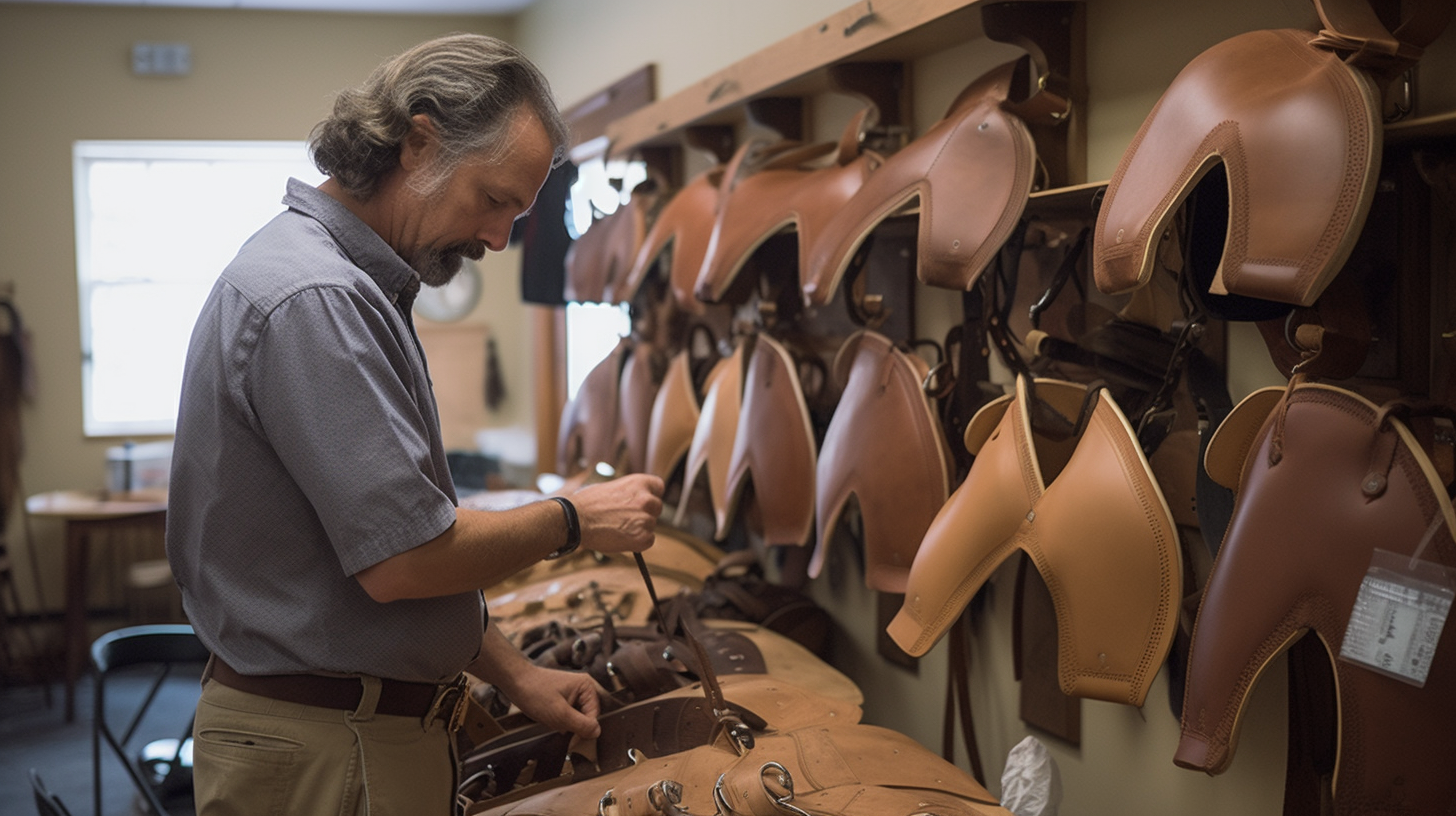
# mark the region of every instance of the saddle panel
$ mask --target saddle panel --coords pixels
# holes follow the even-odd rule
[[[922,388],[925,365],[919,358],[900,352],[886,336],[863,330],[850,337],[841,348],[834,368],[844,387],[820,449],[816,474],[816,547],[808,568],[810,577],[817,577],[823,568],[833,530],[850,495],[857,496],[863,523],[866,586],[882,592],[903,593],[915,555],[932,520],[949,496],[951,476],[950,452],[936,414]]]
[[[794,359],[783,345],[767,335],[757,336],[744,383],[742,406],[729,464],[727,505],[734,508],[740,503],[746,480],[752,476],[755,500],[762,522],[766,545],[807,545],[814,524],[817,453],[812,424]]]
[[[715,539],[720,540],[726,537],[732,518],[732,508],[728,499],[728,471],[735,444],[743,398],[744,343],[739,343],[731,355],[719,361],[710,372],[705,382],[705,394],[702,408],[689,446],[681,501],[674,522],[681,527],[686,514],[690,493],[700,474],[705,471],[715,519]]]
[[[1222,162],[1229,182],[1228,233],[1209,291],[1306,306],[1314,302],[1348,257],[1368,213],[1378,172],[1382,137],[1379,96],[1369,77],[1345,64],[1335,53],[1312,46],[1310,32],[1286,29],[1248,32],[1215,45],[1191,61],[1169,86],[1125,152],[1109,184],[1094,230],[1093,265],[1097,288],[1112,295],[1144,286],[1154,265],[1157,248],[1174,215],[1211,166]]]
[[[1243,705],[1265,668],[1300,637],[1317,637],[1330,653],[1339,707],[1334,813],[1412,814],[1448,812],[1456,803],[1456,781],[1448,771],[1456,750],[1456,635],[1448,624],[1440,639],[1425,687],[1418,688],[1333,657],[1341,647],[1357,594],[1375,548],[1410,556],[1434,524],[1442,524],[1422,557],[1448,567],[1456,565],[1456,550],[1449,533],[1456,514],[1426,454],[1403,423],[1394,416],[1378,427],[1379,408],[1354,393],[1321,384],[1296,384],[1266,420],[1246,461],[1229,530],[1210,575],[1193,633],[1176,764],[1214,774],[1226,769],[1234,757]]]
[[[689,449],[700,414],[698,399],[692,381],[689,350],[683,350],[674,356],[654,397],[649,421],[646,457],[646,472],[668,480]]]
[[[830,302],[856,252],[871,232],[887,218],[919,209],[916,276],[927,285],[968,291],[1007,238],[1023,212],[1032,186],[1036,156],[1033,139],[1022,121],[1004,109],[1016,62],[998,67],[965,87],[942,120],[897,152],[877,162],[859,190],[829,221],[803,267],[805,302],[815,306]]]

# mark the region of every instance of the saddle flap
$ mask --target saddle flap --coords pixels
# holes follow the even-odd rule
[[[665,480],[669,478],[689,449],[700,412],[697,396],[693,387],[690,364],[690,352],[685,349],[674,356],[654,399],[649,423],[647,449],[647,471]]]

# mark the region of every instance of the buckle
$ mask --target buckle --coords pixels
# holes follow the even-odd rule
[[[449,733],[456,733],[464,722],[466,706],[468,699],[468,681],[465,674],[461,673],[450,683],[440,686],[430,707],[424,718],[425,723],[429,723],[438,719],[446,723]]]

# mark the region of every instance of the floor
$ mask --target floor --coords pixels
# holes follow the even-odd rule
[[[45,684],[0,678],[0,816],[32,816],[37,813],[28,772],[35,768],[50,791],[58,796],[73,816],[94,815],[93,797],[92,722],[94,698],[89,677],[77,685],[75,722],[64,723],[62,683],[53,682],[48,701]],[[179,738],[188,729],[199,691],[197,669],[180,669],[167,678],[127,746],[137,755],[143,746],[157,740]],[[118,757],[102,745],[102,806],[100,816],[130,816],[148,813]],[[108,720],[114,730],[123,728],[152,683],[149,676],[114,677],[107,685]],[[167,802],[172,816],[191,816],[190,801]]]

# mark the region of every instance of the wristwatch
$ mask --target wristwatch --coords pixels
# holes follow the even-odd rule
[[[564,497],[554,496],[549,499],[559,504],[563,512],[567,530],[566,542],[560,547],[545,556],[543,560],[554,560],[570,554],[577,550],[581,542],[581,532],[578,514],[573,504]]]

